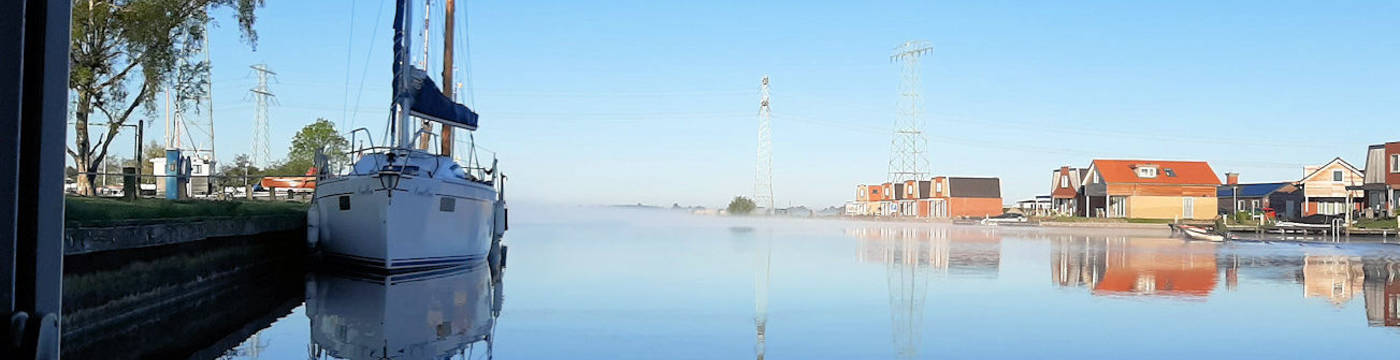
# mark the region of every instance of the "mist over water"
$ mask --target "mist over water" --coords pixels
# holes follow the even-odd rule
[[[1400,337],[1400,246],[1382,244],[1324,245],[1189,242],[1167,237],[1167,232],[994,227],[804,219],[696,216],[677,211],[592,207],[514,207],[501,311],[495,325],[494,356],[501,359],[701,359],[761,357],[775,359],[1005,358],[1368,358],[1392,356],[1390,345]],[[277,358],[304,357],[310,335],[305,309],[299,308],[257,336]]]

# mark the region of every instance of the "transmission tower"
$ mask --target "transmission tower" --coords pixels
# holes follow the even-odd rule
[[[257,73],[258,79],[258,86],[250,90],[251,95],[255,98],[257,103],[252,148],[252,160],[258,167],[267,167],[271,162],[269,128],[268,119],[268,109],[269,103],[275,102],[275,96],[268,87],[268,83],[271,78],[275,78],[276,73],[268,69],[267,65],[263,64],[250,65],[251,69]]]
[[[758,118],[758,138],[754,200],[756,205],[765,208],[768,213],[775,213],[772,184],[771,111],[769,105],[769,77],[764,74],[761,85],[761,97]]]
[[[895,48],[890,60],[902,64],[902,79],[899,86],[899,99],[897,103],[897,114],[892,136],[889,166],[889,181],[894,182],[901,182],[909,180],[923,180],[931,169],[927,155],[928,140],[922,131],[922,123],[920,117],[922,110],[922,101],[920,93],[919,58],[934,51],[932,47],[927,41],[908,41]]]

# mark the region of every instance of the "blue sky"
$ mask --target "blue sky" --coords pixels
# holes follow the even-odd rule
[[[732,196],[752,193],[759,77],[772,77],[775,199],[781,205],[831,206],[854,197],[855,185],[885,180],[900,68],[888,60],[892,48],[907,40],[929,40],[936,51],[923,61],[923,90],[933,172],[939,175],[1001,177],[1006,203],[1048,192],[1048,172],[1061,165],[1085,165],[1093,158],[1208,160],[1217,172],[1238,171],[1246,182],[1296,180],[1304,164],[1321,164],[1339,155],[1359,167],[1367,144],[1398,140],[1396,104],[1400,101],[1400,4],[1380,2],[1083,1],[1068,3],[993,1],[830,2],[458,1],[467,11],[471,57],[461,56],[459,66],[470,64],[472,104],[482,115],[479,144],[500,154],[515,200],[559,204],[646,203],[721,206]],[[388,103],[391,1],[271,1],[258,14],[259,45],[255,52],[240,42],[230,13],[222,11],[212,37],[215,114],[221,160],[249,151],[254,106],[246,91],[257,83],[246,66],[264,62],[280,74],[272,87],[280,103],[271,110],[273,158],[283,157],[293,132],[318,117],[381,133]],[[118,141],[113,149],[126,158],[130,144]],[[147,134],[159,138],[162,127],[156,123]]]

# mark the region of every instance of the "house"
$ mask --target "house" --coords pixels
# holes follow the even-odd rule
[[[1077,206],[1077,200],[1084,177],[1088,170],[1084,168],[1074,168],[1067,166],[1063,166],[1060,168],[1052,171],[1052,185],[1050,194],[1051,202],[1051,212],[1061,215],[1071,215],[1079,213]]]
[[[856,202],[847,205],[847,215],[856,216],[868,216],[879,215],[883,207],[883,202],[887,199],[886,194],[886,184],[882,185],[879,184],[875,185],[857,185]]]
[[[1400,189],[1400,141],[1368,146],[1363,183],[1360,189],[1364,191],[1365,203],[1365,208],[1378,215],[1390,217],[1394,217],[1397,197],[1397,189]]]
[[[1294,183],[1301,189],[1302,203],[1301,216],[1322,215],[1345,215],[1352,211],[1361,209],[1364,202],[1364,192],[1357,190],[1348,190],[1348,187],[1360,187],[1364,181],[1363,173],[1358,169],[1340,158],[1336,158],[1320,166],[1304,166],[1304,177]]]
[[[928,200],[930,217],[948,218],[965,217],[983,217],[1000,215],[1003,211],[999,178],[991,177],[940,177],[931,179],[932,190]]]
[[[1079,197],[1085,216],[1098,217],[1170,219],[1213,219],[1217,213],[1217,187],[1221,184],[1208,163],[1199,161],[1121,160],[1093,160],[1088,170],[1084,186]]]
[[[900,192],[901,194],[898,199],[898,216],[913,217],[917,215],[917,205],[919,197],[918,180],[907,180],[900,183],[902,188]]]
[[[1030,199],[1022,200],[1017,202],[1017,207],[1023,215],[1032,216],[1048,216],[1054,213],[1052,203],[1052,196],[1048,195],[1040,195]]]
[[[1217,187],[1218,212],[1222,214],[1230,214],[1238,212],[1251,212],[1269,209],[1274,210],[1279,218],[1291,219],[1298,217],[1299,204],[1301,198],[1296,194],[1297,188],[1292,182],[1250,183],[1243,184],[1238,182],[1239,178],[1239,173],[1226,173],[1226,184]]]

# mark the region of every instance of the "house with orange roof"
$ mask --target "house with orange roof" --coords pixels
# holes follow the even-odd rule
[[[1099,160],[1092,161],[1084,180],[1084,186],[1079,196],[1083,211],[1080,215],[1091,217],[1170,219],[1214,219],[1217,214],[1217,191],[1220,181],[1208,163],[1200,161],[1120,160]]]

